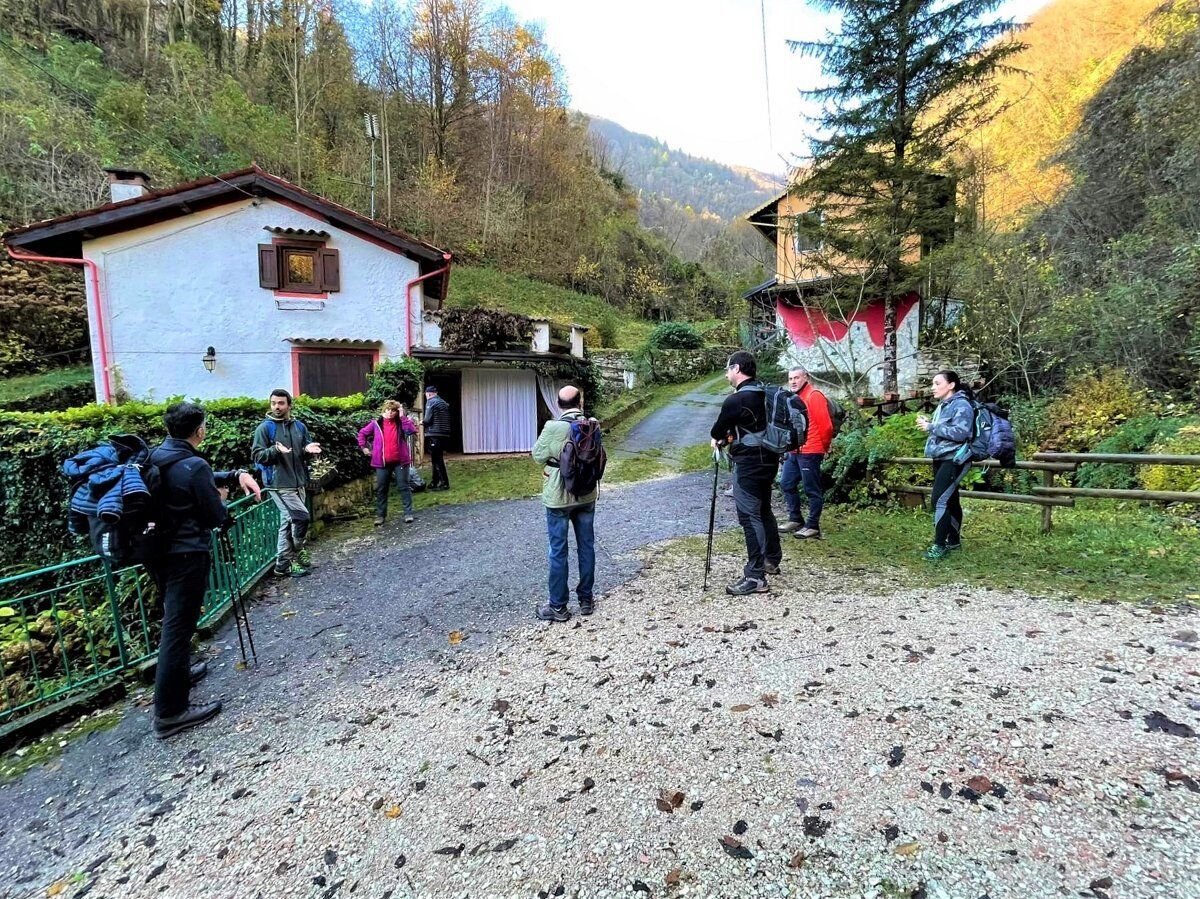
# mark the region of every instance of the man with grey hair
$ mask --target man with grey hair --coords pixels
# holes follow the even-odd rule
[[[813,386],[809,372],[800,365],[789,369],[788,384],[796,401],[803,403],[808,421],[808,429],[804,443],[797,449],[784,455],[780,483],[788,513],[788,521],[778,527],[781,533],[793,533],[797,539],[820,539],[820,518],[823,507],[822,464],[834,436],[834,429],[826,396]],[[802,485],[808,505],[806,518],[798,490]]]
[[[594,516],[598,490],[596,481],[603,473],[603,454],[599,424],[582,412],[583,394],[576,386],[567,385],[558,392],[558,405],[563,411],[559,417],[547,422],[532,451],[533,460],[543,465],[542,500],[545,510],[548,539],[548,599],[535,606],[535,616],[541,620],[563,622],[568,620],[569,531],[573,528],[576,540],[579,576],[576,591],[580,615],[591,615],[595,608],[593,596],[595,565]],[[582,463],[565,477],[559,466],[565,448],[572,439],[572,429],[578,431],[575,449],[582,449],[585,444],[598,453],[595,462],[589,462],[580,451],[575,459]],[[580,492],[577,496],[568,490],[569,478],[579,475],[588,483],[576,487]]]

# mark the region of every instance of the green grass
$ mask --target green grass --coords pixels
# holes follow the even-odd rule
[[[520,457],[479,460],[455,460],[447,463],[452,490],[435,492],[422,491],[414,495],[414,508],[418,510],[435,506],[504,499],[527,498],[540,494],[542,483],[541,467],[527,454]],[[431,467],[427,465],[420,470],[427,484],[431,479]],[[394,496],[390,503],[394,503],[398,500]]]
[[[705,443],[686,447],[680,457],[681,472],[689,472],[711,470],[713,463],[713,457],[711,444]]]
[[[454,266],[446,306],[459,308],[477,306],[497,308],[532,317],[543,317],[562,325],[576,323],[589,327],[589,345],[598,345],[598,322],[611,318],[616,324],[617,348],[632,349],[645,341],[653,327],[652,323],[623,313],[601,298],[485,267]]]
[[[844,506],[826,507],[822,520],[823,540],[802,542],[784,537],[785,561],[845,571],[864,569],[899,573],[910,583],[929,586],[968,584],[1094,599],[1173,602],[1200,599],[1200,530],[1162,512],[1123,504],[1095,502],[1072,509],[1054,509],[1054,531],[1045,537],[1039,533],[1040,513],[1032,509],[1002,509],[968,500],[963,533],[964,550],[935,565],[920,556],[931,541],[930,515],[916,511],[857,510]],[[741,553],[743,544],[740,529],[721,533],[716,545],[724,552]],[[702,537],[682,539],[671,551],[702,557],[706,546]]]
[[[38,374],[9,378],[0,380],[0,405],[57,389],[91,383],[93,375],[91,365],[79,365]]]
[[[0,783],[11,782],[35,767],[46,764],[59,756],[68,745],[93,733],[110,729],[118,724],[124,713],[119,708],[98,711],[44,736],[25,746],[10,750],[0,756]]]

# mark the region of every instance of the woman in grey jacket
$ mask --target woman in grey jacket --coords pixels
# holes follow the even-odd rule
[[[959,484],[971,467],[970,443],[974,432],[975,410],[971,388],[961,385],[957,372],[945,370],[935,375],[932,381],[932,394],[939,402],[931,419],[918,415],[917,426],[929,434],[925,447],[925,456],[934,460],[934,480],[931,497],[934,522],[934,543],[923,555],[929,561],[939,561],[952,551],[961,549],[962,508],[959,497]]]

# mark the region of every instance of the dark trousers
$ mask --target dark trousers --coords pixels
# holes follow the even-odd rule
[[[772,494],[776,471],[774,467],[766,468],[759,467],[749,471],[735,463],[733,496],[739,522],[743,529],[747,551],[748,561],[744,569],[744,576],[761,580],[765,578],[765,564],[777,565],[783,560],[776,518],[771,507]]]
[[[783,493],[790,520],[794,522],[804,522],[807,528],[819,530],[824,494],[821,477],[821,468],[824,458],[823,454],[800,454],[790,453],[784,456],[780,478],[780,486]],[[803,513],[803,507],[799,494],[802,486],[808,506],[807,520]]]
[[[931,498],[934,520],[935,544],[942,547],[958,545],[961,541],[962,509],[959,496],[959,484],[970,469],[970,461],[960,464],[950,460],[935,461],[935,470]]]
[[[449,487],[448,475],[444,460],[445,444],[446,438],[438,436],[426,436],[425,445],[431,457],[432,473],[430,487]]]
[[[413,497],[410,479],[410,468],[409,464],[391,463],[375,470],[375,481],[376,515],[380,518],[385,518],[387,513],[390,482],[394,479],[401,496],[405,515],[411,515],[413,510]]]
[[[162,628],[157,660],[154,701],[156,715],[161,719],[177,715],[188,707],[190,691],[190,648],[207,586],[211,556],[207,551],[168,555],[146,566],[157,587],[163,610]]]

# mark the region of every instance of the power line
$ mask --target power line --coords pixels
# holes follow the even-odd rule
[[[39,70],[60,87],[78,97],[87,108],[95,115],[107,118],[119,126],[139,135],[152,144],[157,146],[188,166],[193,166],[210,177],[252,199],[257,199],[255,195],[227,181],[197,162],[188,158],[164,139],[156,137],[98,108],[92,99],[74,86],[63,81],[51,71],[40,64],[37,60],[26,55],[4,38],[0,36],[0,45],[16,56]]]
[[[764,80],[766,92],[766,102],[769,148],[773,153],[774,149],[772,117],[771,108],[769,74],[767,51],[765,0],[760,0],[761,25]]]

